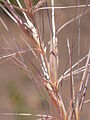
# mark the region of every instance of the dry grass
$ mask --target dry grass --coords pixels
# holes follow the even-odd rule
[[[34,6],[32,0],[24,0],[25,9],[22,5],[19,0],[16,0],[17,6],[13,5],[9,0],[1,0],[0,6],[15,23],[21,28],[28,38],[29,42],[24,39],[23,38],[24,43],[27,47],[27,49],[21,49],[20,46],[14,37],[10,32],[9,29],[2,18],[0,16],[0,20],[6,30],[9,34],[13,41],[17,50],[14,53],[11,44],[6,40],[2,34],[1,38],[7,43],[8,48],[3,48],[1,45],[1,49],[6,53],[4,55],[0,56],[1,63],[2,62],[9,60],[11,60],[15,64],[25,71],[29,77],[33,79],[33,80],[37,85],[41,84],[46,89],[50,99],[51,109],[54,109],[55,114],[51,116],[45,115],[35,115],[38,116],[42,119],[49,120],[49,119],[56,120],[80,120],[80,115],[82,111],[84,102],[85,102],[85,97],[89,78],[90,66],[90,50],[88,50],[88,52],[84,57],[80,59],[80,41],[81,37],[80,32],[80,26],[83,18],[89,11],[90,10],[86,8],[89,8],[90,6],[87,1],[83,6],[78,3],[80,5],[62,7],[54,7],[54,0],[49,1],[49,2],[45,0],[39,0],[39,2],[35,5]],[[64,70],[63,74],[59,77],[58,78],[59,74],[60,64],[59,62],[61,58],[59,56],[59,48],[60,50],[58,34],[67,26],[72,23],[76,21],[77,19],[78,25],[76,34],[77,38],[72,38],[72,42],[67,36],[66,49],[67,47],[68,59],[66,65],[64,66]],[[55,12],[56,8],[59,12],[60,9],[74,9],[79,12],[79,14],[75,13],[74,17],[68,21],[63,24],[62,26],[57,29],[56,26],[58,23],[58,19],[56,19]],[[61,91],[58,90],[62,88],[63,83],[67,78],[70,83],[69,85],[70,89],[70,95],[68,107],[66,109],[65,104],[62,95]],[[73,49],[75,45],[76,42],[78,44],[77,51],[78,55],[77,59],[79,61],[73,64]],[[75,86],[75,77],[79,75],[79,73],[81,77],[78,78],[80,82],[78,87],[76,91]],[[47,37],[43,37],[45,36],[45,31],[43,27],[48,26],[49,31],[49,40],[44,40],[48,38]],[[42,29],[40,29],[40,28],[38,20],[39,12],[41,12],[42,18]],[[8,113],[2,113],[0,114],[7,115],[22,115],[31,116],[31,114],[22,114],[18,113],[14,114]],[[47,26],[45,22],[44,19],[44,13],[46,14],[48,21],[48,25]],[[87,62],[82,66],[79,65],[84,61]],[[34,62],[31,58],[30,58],[31,54],[35,60]],[[47,7],[49,3],[51,7]],[[82,12],[79,10],[83,8]],[[20,14],[16,11],[19,10]],[[68,70],[66,70],[68,64]],[[82,73],[82,77],[81,75],[80,73]],[[59,14],[58,17],[60,17]],[[78,10],[76,9],[79,8]],[[29,67],[32,66],[31,68]]]

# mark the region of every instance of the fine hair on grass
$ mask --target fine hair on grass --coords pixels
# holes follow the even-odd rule
[[[42,114],[38,113],[34,116],[40,119],[37,120],[81,120],[82,113],[84,104],[89,103],[90,99],[85,100],[88,84],[89,79],[90,81],[90,74],[89,76],[90,70],[90,40],[86,41],[84,35],[84,27],[90,25],[90,23],[86,22],[85,19],[86,16],[89,16],[90,12],[90,7],[89,0],[81,3],[81,1],[77,0],[73,3],[69,0],[65,3],[61,0],[62,1],[56,0],[36,0],[38,1],[32,0],[15,0],[14,4],[12,0],[0,0],[0,5],[1,11],[4,11],[10,18],[23,32],[27,38],[27,40],[21,36],[21,40],[26,47],[24,49],[22,46],[16,39],[9,29],[8,25],[1,15],[0,18],[0,22],[9,35],[14,44],[14,50],[12,44],[4,36],[4,34],[0,33],[0,37],[5,43],[7,47],[3,47],[0,40],[0,61],[2,63],[8,61],[12,62],[23,70],[27,75],[34,83],[37,87],[38,91],[45,96],[50,106],[50,113],[46,114]],[[32,116],[32,113],[28,114],[29,113],[0,113],[0,115],[21,116]],[[65,89],[68,89],[69,93],[64,93],[68,91]]]

